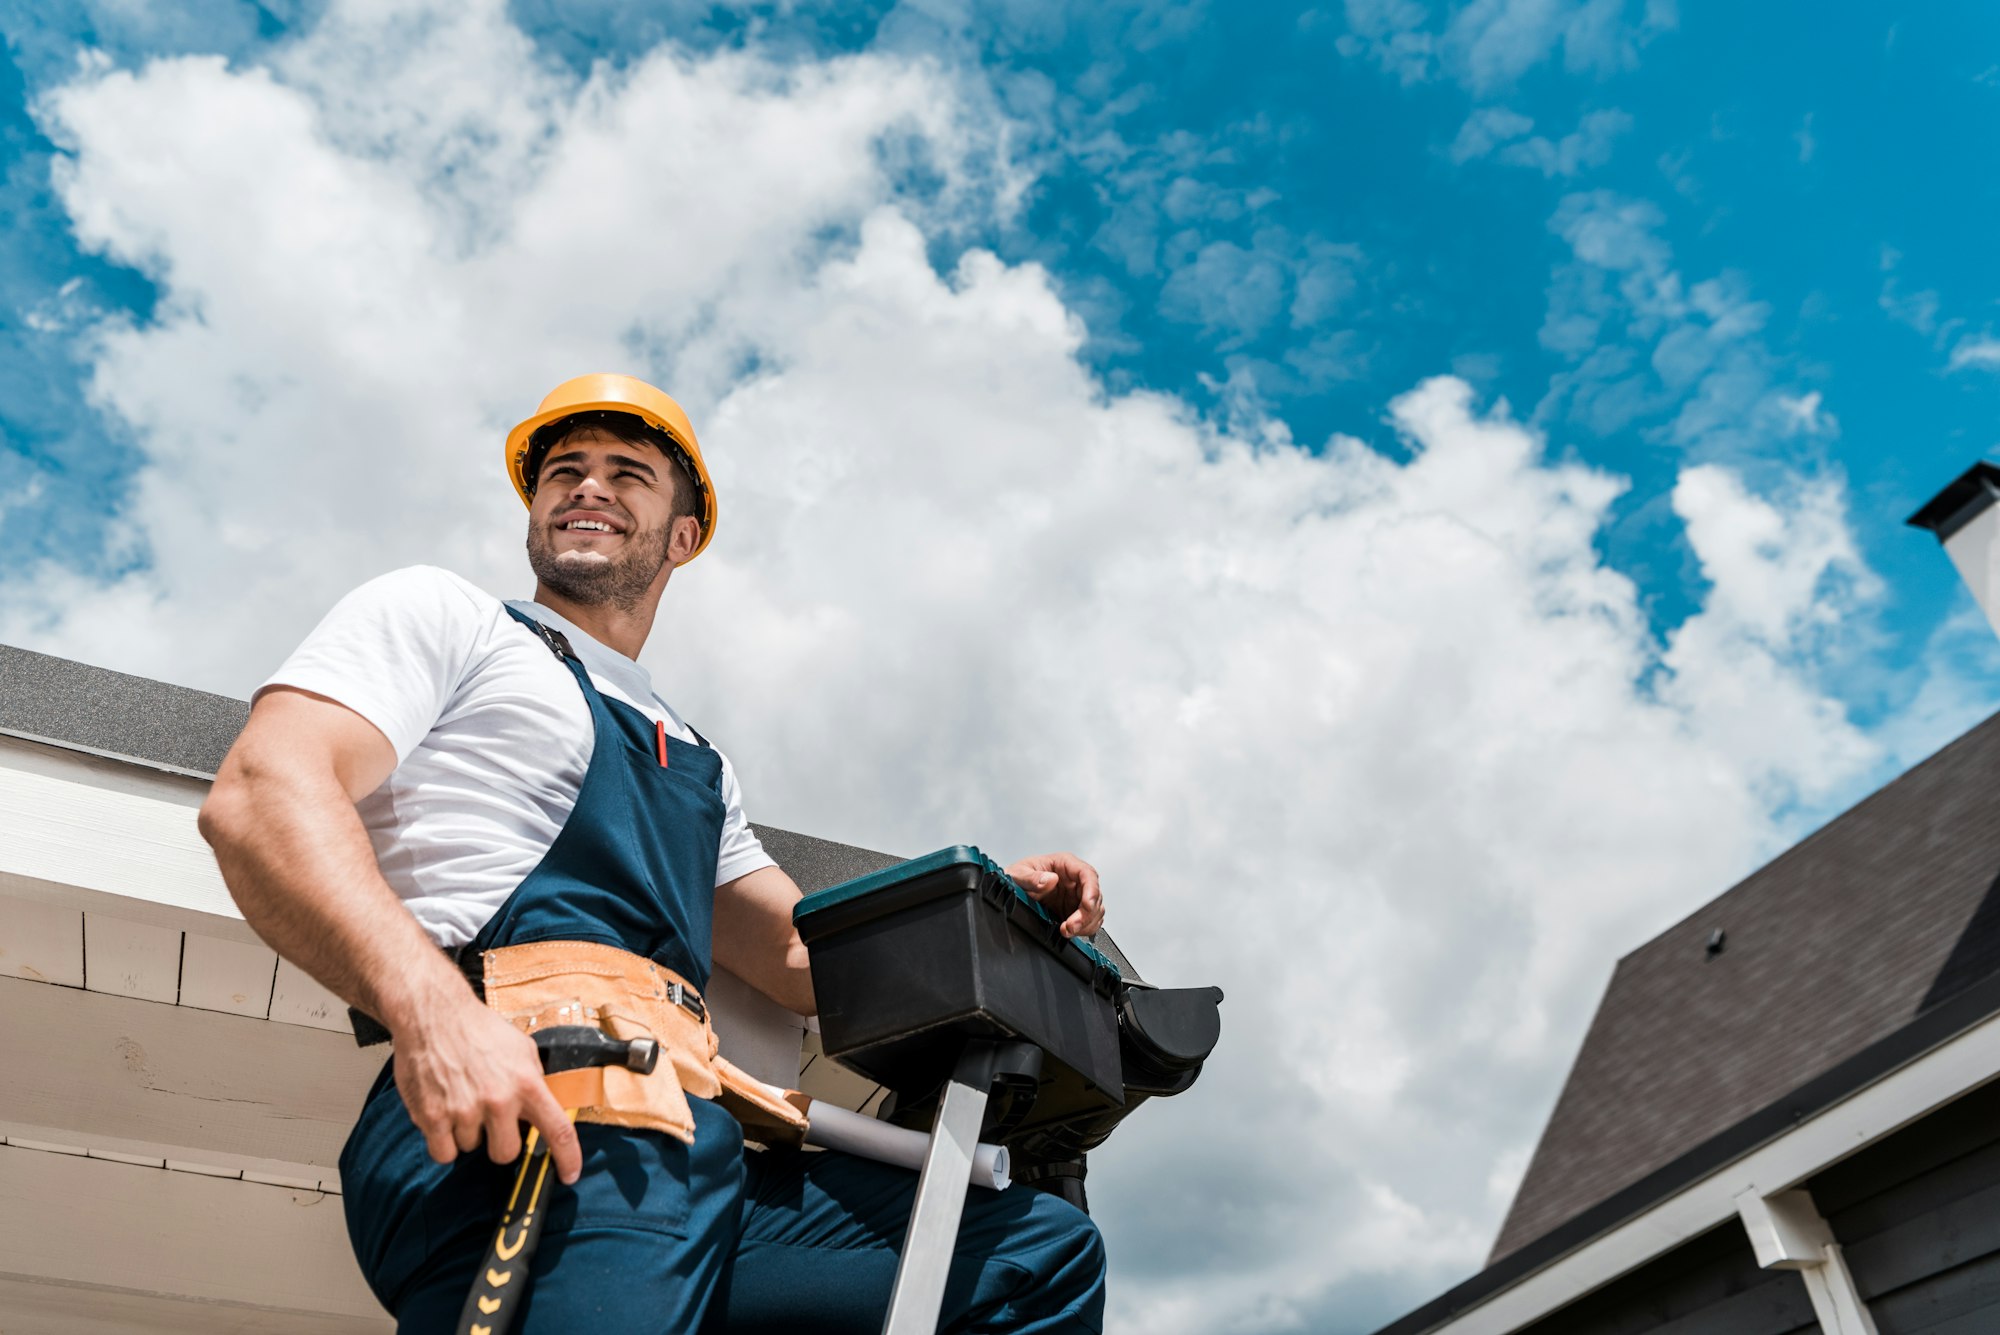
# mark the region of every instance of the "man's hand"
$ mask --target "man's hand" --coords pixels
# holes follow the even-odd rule
[[[492,1159],[509,1163],[521,1153],[520,1120],[528,1120],[546,1137],[563,1182],[580,1175],[581,1153],[574,1128],[544,1082],[534,1041],[482,1004],[382,877],[354,802],[380,785],[398,763],[389,740],[363,717],[335,701],[284,686],[261,692],[200,813],[200,830],[214,848],[223,877],[245,918],[266,942],[349,1002],[387,1025],[396,1043],[394,1067],[402,1097],[433,1158],[443,1163],[477,1147],[483,1133]]]
[[[1103,925],[1105,912],[1098,874],[1094,867],[1071,853],[1054,853],[1025,858],[1008,867],[1006,874],[1060,920],[1062,934],[1067,938],[1094,935]]]
[[[532,1038],[468,994],[460,1004],[441,1008],[395,1035],[394,1076],[409,1116],[425,1138],[430,1156],[439,1163],[451,1163],[460,1152],[474,1152],[484,1135],[488,1157],[498,1164],[512,1163],[522,1151],[521,1121],[537,1126],[551,1153],[560,1181],[574,1184],[581,1171],[580,1144],[573,1124],[545,1083],[538,1050]]]

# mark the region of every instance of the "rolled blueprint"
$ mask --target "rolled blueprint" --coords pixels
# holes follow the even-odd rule
[[[931,1139],[919,1132],[903,1128],[815,1099],[808,1110],[810,1124],[804,1142],[915,1170],[922,1168]],[[970,1178],[971,1185],[1002,1191],[1010,1185],[1008,1149],[983,1142],[976,1146]]]

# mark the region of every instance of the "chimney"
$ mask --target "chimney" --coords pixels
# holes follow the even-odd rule
[[[1952,482],[1908,519],[1907,524],[1934,532],[1996,632],[2000,634],[2000,506],[2000,467],[1981,460]]]

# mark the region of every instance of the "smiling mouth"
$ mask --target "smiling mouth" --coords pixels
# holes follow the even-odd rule
[[[585,519],[578,519],[559,525],[560,530],[572,532],[613,533],[617,531],[611,526],[600,521]]]

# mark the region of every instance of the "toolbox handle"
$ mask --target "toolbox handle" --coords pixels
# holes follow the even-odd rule
[[[991,907],[1001,910],[1008,920],[1049,949],[1071,972],[1087,983],[1100,995],[1113,1001],[1117,999],[1120,979],[1114,967],[1079,948],[1077,943],[1062,935],[1060,921],[1002,872],[992,871],[981,882],[980,895]]]
[[[992,876],[984,888],[990,905],[1004,910],[1008,916],[1029,933],[1038,937],[1047,945],[1058,948],[1067,942],[1061,935],[1060,926],[1048,912],[1006,875]]]

